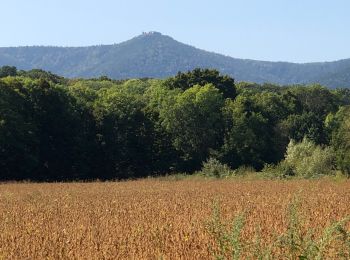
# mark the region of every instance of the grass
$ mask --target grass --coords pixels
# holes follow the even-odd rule
[[[325,179],[317,180],[292,180],[288,181],[232,179],[222,180],[178,177],[172,180],[165,178],[118,182],[72,183],[12,183],[0,185],[0,259],[72,259],[155,259],[282,259],[349,259],[350,247],[349,233],[350,227],[346,217],[350,215],[350,184],[348,180],[337,181]]]

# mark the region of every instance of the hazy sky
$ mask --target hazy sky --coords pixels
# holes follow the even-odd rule
[[[80,46],[117,43],[127,40],[146,31],[158,31],[164,34],[171,36],[177,40],[209,51],[213,51],[239,58],[245,58],[265,60],[302,62],[313,61],[329,61],[350,57],[350,0],[215,0],[211,1],[201,0],[121,0],[0,0],[0,21],[1,27],[0,46],[47,45],[72,46]]]

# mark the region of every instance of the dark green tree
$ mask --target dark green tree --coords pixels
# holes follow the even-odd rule
[[[16,76],[17,74],[17,68],[13,66],[2,66],[4,67],[0,67],[0,78],[1,78],[9,76]]]
[[[252,99],[242,96],[238,96],[235,101],[228,101],[225,107],[225,123],[224,144],[221,150],[221,160],[229,165],[233,168],[236,168],[243,165],[252,166],[258,169],[262,167],[264,163],[272,162],[274,157],[274,152],[271,146],[271,142],[273,131],[269,123],[268,118],[264,117],[261,112]]]
[[[304,137],[306,137],[317,144],[327,144],[329,140],[325,127],[324,122],[324,118],[317,115],[311,112],[306,112],[301,114],[295,114],[289,115],[287,119],[283,120],[280,125],[284,130],[289,139],[292,139],[298,142],[302,141]]]
[[[177,151],[181,152],[183,160],[185,164],[185,170],[191,171],[198,168],[205,159],[209,156],[210,150],[214,150],[219,148],[222,142],[223,131],[222,116],[222,109],[224,104],[224,100],[221,93],[211,83],[204,86],[196,85],[179,94],[172,100],[168,100],[168,104],[161,110],[160,116],[162,124],[172,137],[173,144]]]
[[[331,137],[331,145],[334,147],[336,154],[337,167],[342,171],[348,175],[350,175],[350,106],[344,106],[339,109],[336,114],[331,114],[327,117],[326,122],[327,128],[330,133]]]
[[[4,82],[0,82],[0,179],[5,180],[12,180],[31,179],[35,173],[38,163],[38,145],[39,141],[37,137],[37,130],[31,119],[30,110],[31,106],[25,95],[25,90],[19,82],[11,79]]]
[[[152,159],[152,122],[146,116],[144,110],[145,104],[139,96],[122,91],[112,90],[100,92],[100,97],[96,102],[94,106],[94,114],[96,119],[97,129],[97,137],[99,146],[100,170],[100,178],[113,178],[115,179],[147,176],[150,172]]]
[[[43,79],[37,80],[29,80],[25,81],[24,85],[28,93],[28,99],[31,104],[32,119],[37,129],[37,134],[39,142],[39,165],[38,169],[35,173],[36,178],[43,180],[60,180],[85,178],[83,163],[81,144],[85,142],[81,133],[81,117],[78,111],[76,100],[64,89],[52,86],[50,83]]]
[[[300,87],[290,88],[291,93],[295,95],[300,102],[304,113],[312,113],[318,116],[325,118],[328,113],[337,111],[339,105],[339,101],[336,95],[326,88],[319,85],[313,85],[306,87]]]
[[[39,69],[31,69],[33,70],[25,71],[19,71],[18,75],[21,76],[27,77],[33,79],[40,79],[45,80],[49,82],[51,82],[55,84],[62,83],[62,84],[66,83],[67,80],[62,77],[52,73],[48,71],[46,71]]]
[[[179,72],[176,76],[168,79],[164,83],[171,89],[175,88],[179,88],[185,90],[192,87],[196,85],[204,86],[207,84],[212,84],[222,93],[224,98],[229,98],[233,99],[236,95],[236,90],[235,86],[234,79],[226,75],[220,75],[219,71],[210,69],[203,69],[197,68],[193,70],[186,73]]]

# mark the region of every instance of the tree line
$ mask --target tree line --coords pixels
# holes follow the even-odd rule
[[[197,69],[165,79],[146,79],[113,80],[106,77],[91,79],[67,79],[42,70],[19,71],[14,67],[5,66],[0,69],[0,180],[34,180],[45,181],[135,178],[179,172],[192,173],[200,169],[205,161],[211,157],[233,169],[243,166],[250,166],[260,170],[268,165],[275,165],[282,161],[291,142],[302,142],[305,138],[315,146],[332,148],[335,154],[334,167],[346,174],[350,174],[350,91],[346,89],[331,90],[319,85],[280,86],[269,84],[262,85],[244,82],[235,83],[234,79],[209,69]]]

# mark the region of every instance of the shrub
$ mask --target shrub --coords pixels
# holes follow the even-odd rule
[[[334,168],[334,163],[335,159],[332,148],[328,147],[323,148],[320,146],[315,144],[311,141],[306,138],[304,138],[302,142],[298,143],[292,140],[290,142],[287,148],[285,159],[286,164],[289,165],[297,176],[310,177],[317,175],[326,175],[331,173]]]
[[[253,173],[255,174],[256,172],[256,170],[251,166],[244,165],[239,167],[233,171],[233,174],[237,176],[243,176]]]
[[[233,172],[228,165],[222,163],[218,160],[214,158],[210,157],[207,161],[203,163],[203,166],[200,172],[200,174],[205,175],[203,176],[219,178],[227,177],[233,174]]]
[[[276,165],[270,164],[266,164],[262,170],[262,174],[266,177],[271,178],[282,178],[280,179],[288,178],[296,175],[292,167],[284,160],[282,161]]]

